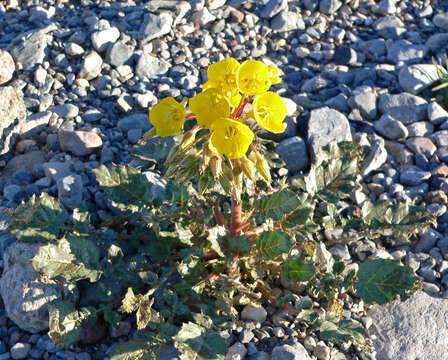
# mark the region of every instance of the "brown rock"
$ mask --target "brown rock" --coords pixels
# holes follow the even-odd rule
[[[398,163],[402,165],[412,164],[413,160],[413,153],[406,149],[406,148],[403,144],[393,141],[385,141],[385,146],[389,154],[391,154]]]
[[[100,137],[95,133],[91,131],[75,131],[59,130],[58,136],[59,142],[62,150],[66,152],[70,152],[77,156],[84,156],[88,155],[97,150],[101,147],[103,143]]]
[[[438,191],[432,191],[425,194],[425,200],[429,203],[437,203],[443,205],[447,205],[448,201],[448,198],[444,191],[440,190],[436,190]]]
[[[25,140],[21,140],[16,144],[15,149],[16,151],[20,153],[24,153],[28,151],[31,148],[36,145],[36,141],[35,141],[32,139],[23,139]]]
[[[448,177],[448,167],[446,164],[442,164],[435,168],[436,169],[432,170],[432,174],[433,176]]]
[[[15,65],[14,61],[12,57],[7,51],[1,50],[0,51],[0,85],[4,84],[7,82],[12,79],[15,69]]]
[[[421,153],[427,157],[431,157],[437,149],[435,145],[429,138],[425,137],[413,137],[415,138],[411,138],[406,141],[406,145],[412,152],[417,153]]]
[[[32,151],[24,154],[13,157],[7,164],[5,168],[1,173],[1,177],[7,178],[11,176],[18,170],[22,169],[27,171],[32,172],[35,166],[46,162],[46,154],[41,151]]]

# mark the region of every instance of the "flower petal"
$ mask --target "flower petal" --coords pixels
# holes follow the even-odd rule
[[[253,140],[254,134],[247,125],[246,125],[234,120],[226,118],[221,118],[214,122],[213,127],[213,131],[210,140],[212,146],[219,154],[224,155],[230,159],[238,159],[244,156]]]
[[[156,128],[157,134],[158,136],[165,137],[173,135],[178,132],[182,129],[185,121],[185,116],[186,112],[183,103],[178,103],[173,97],[168,97],[163,99],[150,110],[149,116],[151,124]]]
[[[286,125],[283,121],[286,117],[287,111],[286,105],[282,99],[278,94],[269,91],[258,96],[254,99],[253,104],[253,109],[254,117],[257,123],[262,127],[271,132],[276,133],[283,133],[285,129]]]
[[[244,94],[249,95],[257,95],[261,94],[265,92],[270,88],[271,84],[269,70],[266,64],[260,61],[254,60],[245,60],[241,65],[237,72],[236,76],[238,89]]]

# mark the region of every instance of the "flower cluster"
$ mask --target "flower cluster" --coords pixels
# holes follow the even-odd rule
[[[233,58],[227,58],[210,65],[207,71],[208,80],[203,84],[203,91],[189,100],[189,113],[196,118],[197,124],[201,128],[210,130],[209,150],[219,155],[224,155],[229,159],[240,159],[245,156],[254,138],[254,133],[245,123],[251,116],[259,126],[273,133],[282,133],[285,129],[284,119],[286,115],[286,105],[279,95],[269,90],[272,84],[276,84],[280,82],[277,68],[273,65],[268,66],[261,61],[247,60],[241,64]],[[187,117],[186,102],[178,103],[174,98],[165,98],[150,110],[150,121],[154,128],[155,135],[163,137],[173,135],[181,130]],[[252,101],[252,112],[244,113],[244,107]]]

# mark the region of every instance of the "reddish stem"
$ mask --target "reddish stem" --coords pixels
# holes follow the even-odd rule
[[[228,225],[222,213],[219,205],[218,202],[215,204],[214,211],[214,216],[216,221],[218,225],[222,226],[226,226],[225,227],[228,231],[229,229]]]
[[[232,213],[231,222],[230,233],[231,237],[240,235],[242,228],[242,206],[241,202],[236,201],[236,200],[233,196],[232,199]]]

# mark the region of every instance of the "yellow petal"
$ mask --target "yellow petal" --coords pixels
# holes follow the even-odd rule
[[[191,111],[196,115],[197,123],[206,128],[209,128],[216,119],[230,116],[230,105],[226,96],[221,93],[218,89],[214,88],[209,88],[190,99],[190,103],[189,101]]]
[[[185,110],[184,105],[178,102],[172,97],[168,97],[163,99],[156,105],[150,110],[149,116],[151,124],[156,128],[157,134],[158,136],[165,137],[173,135],[178,132],[182,129],[185,121]]]
[[[238,88],[243,94],[248,95],[257,95],[261,94],[265,92],[270,88],[271,84],[269,71],[267,66],[263,62],[255,60],[245,60],[241,65],[237,72],[237,84]]]
[[[273,92],[266,92],[256,97],[253,102],[253,109],[254,117],[257,123],[262,127],[271,132],[276,133],[283,133],[287,125],[282,121],[285,119],[287,111],[286,105],[282,99],[279,95]]]
[[[273,85],[275,85],[281,83],[282,81],[281,77],[279,75],[279,71],[277,67],[274,65],[272,64],[268,66],[269,76],[270,74],[270,80]]]
[[[236,84],[236,73],[239,68],[240,64],[236,59],[232,58],[226,58],[210,65],[207,71],[207,75],[208,79],[213,85],[213,87],[216,87],[225,91],[235,92],[237,87]]]
[[[221,118],[213,123],[213,131],[210,140],[211,144],[219,154],[224,155],[230,159],[238,159],[244,156],[253,140],[254,134],[247,125],[246,125],[234,120],[226,118]]]

